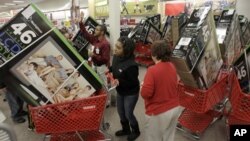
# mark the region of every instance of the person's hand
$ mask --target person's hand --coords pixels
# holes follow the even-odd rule
[[[111,82],[114,83],[111,85],[118,86],[119,86],[119,80],[117,79],[115,79]]]
[[[93,56],[93,52],[90,50],[88,50],[88,56],[91,57]]]
[[[84,18],[84,14],[83,10],[80,14],[80,22],[82,22]]]

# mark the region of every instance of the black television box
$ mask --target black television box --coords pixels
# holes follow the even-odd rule
[[[219,20],[219,24],[229,24],[233,21],[235,17],[234,17],[236,14],[236,10],[234,9],[226,9],[228,10],[223,10],[222,12]]]
[[[198,46],[197,41],[196,43],[197,38],[191,37],[181,37],[178,43],[173,51],[173,53],[171,57],[171,61],[175,64],[178,71],[187,72],[191,71],[194,67],[198,60],[203,50]]]
[[[199,59],[200,56],[207,44],[211,37],[211,32],[213,28],[212,25],[214,25],[213,17],[210,8],[204,7],[201,11],[205,13],[202,13],[203,17],[201,22],[200,22],[196,24],[200,26],[194,26],[193,22],[189,27],[185,27],[184,32],[176,45],[172,55],[171,59],[176,65],[178,70],[184,72],[188,72],[192,70],[196,63]]]
[[[211,8],[209,7],[201,7],[197,9],[194,9],[194,10],[191,15],[186,27],[189,28],[195,29],[200,28],[207,17],[208,14],[211,13]]]
[[[249,48],[248,51],[244,51],[239,58],[235,61],[233,65],[234,65],[234,67],[239,83],[241,88],[243,92],[248,93],[249,91],[249,63],[250,59],[247,58],[249,58],[246,54],[246,52],[249,52]]]

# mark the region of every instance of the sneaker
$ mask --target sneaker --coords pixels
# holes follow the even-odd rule
[[[26,120],[22,117],[16,117],[18,118],[14,118],[13,121],[16,123],[24,123]]]

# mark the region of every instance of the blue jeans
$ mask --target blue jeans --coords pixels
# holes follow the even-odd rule
[[[6,98],[10,108],[11,112],[11,117],[14,119],[20,117],[19,114],[23,111],[23,107],[24,101],[15,94],[11,92],[7,89],[6,94]]]
[[[138,122],[133,112],[134,112],[135,107],[138,100],[139,94],[133,95],[124,96],[117,94],[117,108],[119,116],[121,121],[126,122],[124,121],[129,121],[130,125],[137,125],[138,123]]]

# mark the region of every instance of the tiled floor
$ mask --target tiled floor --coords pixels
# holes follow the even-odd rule
[[[10,113],[9,108],[7,104],[7,102],[3,102],[3,95],[0,95],[0,109],[7,117],[7,118],[4,122],[10,125],[14,130],[17,136],[18,141],[42,141],[44,136],[45,135],[39,135],[32,131],[29,131],[27,127],[27,122],[22,124],[17,124],[13,123],[10,117]],[[200,139],[200,141],[227,141],[226,127],[225,120],[223,117],[222,120],[220,120],[209,126],[202,135]],[[110,123],[110,127],[108,131],[107,132],[111,135],[113,136],[113,141],[126,141],[125,137],[118,138],[114,136],[114,132],[119,129],[120,129],[119,119],[117,114],[116,107],[110,107],[105,110],[105,120]],[[139,102],[138,102],[135,110],[135,114],[139,121],[140,126],[142,135],[135,141],[143,141],[144,132],[143,127],[145,122],[144,121],[144,104],[142,99],[140,96]],[[177,131],[175,137],[175,141],[191,141],[194,140],[186,136],[183,132]],[[138,77],[142,80],[144,76],[146,69],[142,67],[141,69],[140,67],[140,77]]]

